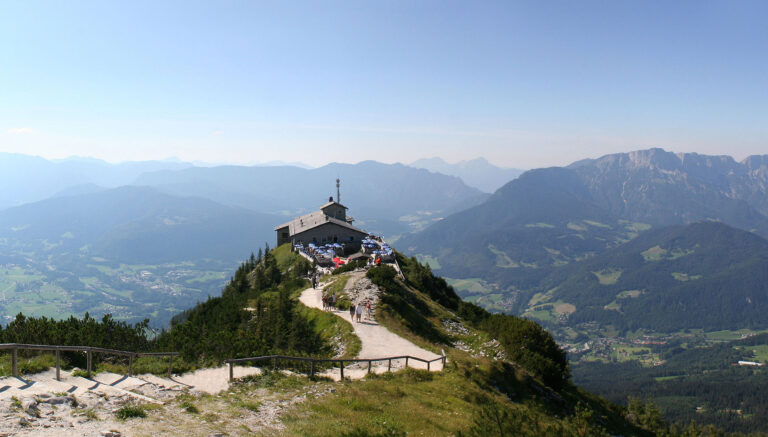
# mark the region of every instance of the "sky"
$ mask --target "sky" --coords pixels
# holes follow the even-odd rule
[[[451,162],[481,156],[500,166],[523,168],[563,165],[582,158],[653,147],[675,151],[731,155],[738,159],[768,151],[768,2],[762,1],[447,1],[170,1],[66,1],[5,0],[0,3],[0,150],[46,157],[89,156],[112,161],[176,158],[188,161],[248,163],[280,160],[315,165],[371,159],[384,162],[406,162],[437,155]]]

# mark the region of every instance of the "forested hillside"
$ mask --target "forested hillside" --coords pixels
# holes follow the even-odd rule
[[[566,321],[570,325],[595,321],[604,326],[613,326],[621,332],[643,329],[659,332],[671,332],[691,328],[715,330],[750,328],[761,329],[766,327],[765,315],[768,308],[768,241],[752,233],[736,229],[717,222],[701,222],[685,226],[676,226],[648,231],[631,241],[588,260],[558,269],[542,281],[539,287],[525,295],[521,309],[525,311],[543,310],[545,306],[569,304],[573,306]]]

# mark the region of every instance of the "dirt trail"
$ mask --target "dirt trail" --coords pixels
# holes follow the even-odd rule
[[[393,333],[373,320],[365,320],[360,323],[352,322],[355,334],[360,338],[362,346],[361,350],[357,358],[365,359],[407,355],[427,360],[432,360],[441,356],[428,351]],[[300,301],[306,306],[322,310],[322,289],[308,288],[301,293]],[[407,366],[422,369],[427,369],[427,364],[410,359]],[[361,279],[363,275],[353,275],[349,280],[345,289],[351,289],[356,281]],[[334,314],[351,322],[349,311],[333,311]],[[430,370],[438,371],[442,369],[442,362],[436,361],[430,365]],[[392,367],[401,368],[405,366],[405,360],[397,360],[392,362]],[[389,364],[385,361],[378,364],[379,368]],[[361,376],[366,373],[361,372]]]

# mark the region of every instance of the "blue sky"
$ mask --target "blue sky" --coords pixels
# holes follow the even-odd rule
[[[171,157],[218,162],[301,161],[316,165],[332,161],[355,162],[366,159],[408,162],[421,157],[440,156],[450,161],[483,156],[500,165],[527,168],[568,163],[581,158],[657,146],[676,151],[732,155],[738,159],[768,150],[768,2],[636,2],[626,1],[572,2],[411,1],[275,2],[7,1],[0,2],[0,151],[35,154],[47,157],[92,156],[114,161]]]

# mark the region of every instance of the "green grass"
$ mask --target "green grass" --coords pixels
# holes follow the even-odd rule
[[[556,317],[551,310],[544,310],[538,309],[540,310],[528,310],[521,315],[524,317],[552,323],[556,321]]]
[[[483,280],[479,278],[470,278],[462,279],[444,278],[450,286],[451,285],[458,293],[470,293],[474,294],[481,293],[488,293],[494,291],[493,287]]]
[[[337,299],[336,306],[339,310],[348,310],[351,304],[350,299],[344,290],[351,276],[346,275],[341,275],[323,288],[323,293],[327,295],[335,294]]]
[[[708,332],[704,334],[708,340],[721,341],[726,341],[737,340],[745,337],[750,334],[755,333],[759,333],[768,332],[768,330],[755,331],[747,329],[742,329],[740,330],[728,330],[716,331]]]
[[[680,258],[691,254],[694,253],[694,249],[686,249],[674,248],[670,253],[668,259],[672,260]]]
[[[416,256],[418,260],[422,263],[429,265],[431,269],[441,269],[441,265],[436,257],[434,257],[431,255],[417,254]]]
[[[640,290],[627,290],[621,292],[616,295],[616,298],[620,299],[625,298],[636,298],[643,294],[644,292]]]
[[[360,340],[354,333],[354,329],[349,322],[331,313],[314,308],[310,308],[300,305],[299,310],[300,314],[308,320],[312,325],[314,330],[319,334],[321,338],[327,341],[331,341],[338,338],[344,345],[345,352],[343,358],[352,358],[357,356],[361,349],[361,344]]]
[[[738,346],[734,348],[744,352],[750,352],[753,354],[750,360],[760,362],[768,362],[768,345],[751,345],[747,346]]]
[[[554,293],[557,289],[557,287],[553,288],[554,289],[549,290],[545,293],[537,293],[529,300],[528,305],[530,307],[536,306],[536,305],[548,302],[552,299]]]
[[[644,231],[649,230],[653,227],[649,224],[638,222],[631,222],[627,223],[624,221],[619,221],[625,224],[625,228],[629,231],[633,232],[634,233],[638,233]]]
[[[652,247],[645,251],[641,253],[641,254],[646,262],[650,262],[659,261],[665,258],[668,250],[664,249],[657,245],[657,246]]]
[[[602,285],[611,285],[616,284],[622,273],[622,270],[609,269],[605,269],[600,271],[592,272],[597,278]]]
[[[145,418],[147,415],[145,410],[143,406],[137,405],[125,405],[119,409],[115,412],[115,416],[120,420],[125,420],[133,418]]]
[[[179,405],[182,410],[187,413],[194,414],[199,414],[200,410],[189,400],[183,400]]]
[[[550,229],[548,228],[553,228],[556,226],[546,223],[542,222],[538,222],[536,223],[526,224],[525,227],[530,228],[545,228]]]
[[[590,225],[595,227],[606,228],[611,228],[611,226],[600,222],[588,220],[584,220],[583,222]]]
[[[677,272],[672,272],[671,275],[672,275],[674,279],[679,281],[684,282],[692,280],[696,280],[702,278],[702,276],[700,275],[689,275],[685,273]]]
[[[496,266],[502,268],[517,268],[521,266],[514,261],[504,252],[498,249],[493,245],[489,243],[488,248],[496,257]]]
[[[375,435],[448,435],[471,426],[473,414],[477,410],[474,400],[485,395],[458,374],[425,375],[412,369],[410,371],[374,377],[340,386],[337,393],[319,399],[310,404],[300,406],[297,410],[284,416],[283,422],[286,426],[285,435],[338,436],[340,430],[352,431],[350,424],[354,424],[357,434],[349,434],[362,436]]]
[[[577,231],[585,231],[589,228],[581,224],[574,222],[569,222],[566,227],[569,229]]]
[[[46,353],[41,354],[37,353],[32,353],[34,354],[26,357],[27,352],[19,351],[18,368],[20,374],[32,374],[40,372],[55,366],[55,355]],[[10,351],[0,354],[0,376],[10,376],[12,373],[12,359]]]
[[[324,287],[323,290],[324,294],[333,294],[335,293],[338,297],[344,289],[346,285],[350,278],[348,275],[342,275],[344,276],[339,276],[335,279],[329,284]]]
[[[462,434],[475,435],[499,435],[478,430],[478,424],[487,423],[482,414],[490,410],[499,413],[499,417],[514,417],[524,429],[516,430],[514,426],[506,425],[511,435],[573,435],[578,435],[569,413],[538,396],[529,377],[520,371],[498,362],[460,358],[458,351],[442,372],[429,372],[412,369],[378,375],[371,375],[363,380],[335,385],[337,391],[308,403],[301,404],[283,416],[282,421],[286,427],[280,434],[290,436],[403,436],[407,435],[442,436]],[[603,425],[611,428],[612,434],[634,435],[630,429],[614,426],[622,421],[619,411],[606,402],[575,389],[560,392],[564,403],[574,406],[578,401],[592,409]],[[504,393],[513,393],[511,401]]]
[[[278,266],[283,272],[295,263],[296,259],[302,257],[296,252],[291,252],[291,244],[287,243],[273,249],[272,253],[274,256]]]
[[[206,272],[203,272],[202,276],[197,277],[189,279],[185,281],[188,284],[202,283],[210,281],[222,281],[226,279],[226,274],[223,272],[215,272],[210,271]]]
[[[282,372],[265,370],[263,373],[246,376],[237,380],[236,384],[240,387],[246,390],[251,390],[261,388],[267,388],[276,391],[287,391],[301,388],[313,382],[306,377],[295,375],[287,375]]]
[[[152,374],[160,376],[167,376],[169,365],[169,357],[158,357],[146,356],[135,358],[133,365],[133,374]],[[127,359],[121,359],[120,361],[114,362],[99,361],[95,366],[94,371],[99,372],[109,372],[121,374],[128,374],[129,367]],[[193,371],[200,367],[203,363],[190,363],[181,359],[180,357],[174,357],[173,364],[173,373],[184,373]]]

